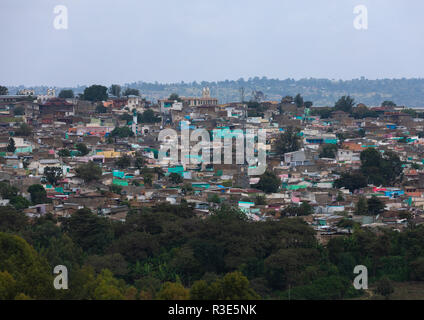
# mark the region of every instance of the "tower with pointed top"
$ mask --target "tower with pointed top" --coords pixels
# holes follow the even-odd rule
[[[132,131],[134,134],[134,136],[137,136],[138,135],[137,124],[138,123],[137,114],[136,110],[134,108],[133,113],[132,130]]]

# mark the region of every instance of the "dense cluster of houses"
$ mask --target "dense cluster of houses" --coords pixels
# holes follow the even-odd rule
[[[37,97],[35,93],[0,96],[0,179],[18,188],[21,195],[29,199],[28,186],[40,183],[47,192],[48,203],[28,207],[23,211],[29,216],[38,216],[48,213],[67,218],[80,208],[86,207],[99,214],[111,219],[124,221],[129,209],[152,206],[162,202],[176,204],[186,202],[192,205],[199,216],[206,216],[221,203],[228,203],[241,209],[254,221],[282,218],[285,207],[307,203],[313,208],[313,214],[301,217],[317,230],[317,235],[322,238],[351,231],[338,225],[341,219],[350,219],[367,228],[383,227],[402,229],[411,221],[418,224],[424,222],[424,170],[420,170],[424,162],[424,139],[420,134],[424,129],[424,119],[414,117],[397,107],[384,107],[372,108],[379,113],[378,118],[356,119],[341,111],[333,112],[331,117],[324,119],[311,115],[306,108],[274,101],[261,102],[264,111],[262,116],[250,117],[246,103],[219,104],[217,99],[210,97],[209,89],[204,89],[202,97],[182,97],[177,100],[164,99],[154,103],[137,96],[117,97],[101,102],[91,102],[78,99],[59,99],[52,90]],[[191,129],[203,128],[209,131],[218,128],[230,130],[266,129],[266,145],[260,146],[266,150],[267,170],[273,171],[282,182],[277,193],[266,194],[255,187],[261,177],[247,174],[248,164],[202,163],[186,163],[172,164],[158,156],[161,146],[158,136],[161,130],[168,128],[180,131],[187,126]],[[360,153],[368,147],[395,152],[403,162],[403,180],[398,185],[368,186],[353,193],[348,190],[334,188],[333,183],[342,173],[356,170],[361,166]],[[297,151],[280,154],[276,149],[276,142],[288,127],[298,128],[302,147]],[[355,208],[359,197],[369,198],[375,196],[385,203],[385,211],[378,215],[356,215]],[[76,174],[76,167],[92,161],[102,167],[102,177],[88,184]],[[59,167],[62,171],[62,178],[53,185],[45,181],[44,171],[46,167]],[[132,164],[122,169],[116,162],[125,155],[143,159],[143,167]],[[137,115],[151,109],[161,121],[152,123],[137,121]],[[334,157],[326,158],[318,156],[323,144],[333,144],[338,146]],[[116,127],[129,127],[134,134],[126,137],[110,136]],[[90,152],[83,155],[75,147],[80,143],[85,144]],[[31,133],[22,134],[16,130],[26,123]],[[14,141],[15,152],[6,151],[11,137]],[[348,136],[361,130],[364,134],[340,140],[340,136]],[[177,183],[169,177],[178,174],[182,179]],[[99,104],[104,107],[105,112],[98,113]],[[59,152],[64,149],[70,150],[65,156]],[[3,199],[0,204],[7,205],[9,200]],[[405,212],[410,213],[410,218],[405,220]],[[146,169],[150,172],[146,179]]]

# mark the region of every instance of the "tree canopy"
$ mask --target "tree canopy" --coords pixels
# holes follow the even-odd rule
[[[18,136],[22,136],[27,137],[31,135],[32,134],[32,130],[30,126],[28,124],[24,123],[22,123],[19,128],[15,131],[15,135]]]
[[[1,86],[0,84],[0,95],[8,95],[8,88],[4,86]]]
[[[363,175],[367,177],[369,183],[377,186],[382,185],[393,185],[396,181],[401,181],[403,172],[402,163],[398,155],[391,151],[387,151],[382,154],[375,148],[367,148],[366,150],[362,151],[360,156],[361,162],[361,171]]]
[[[319,155],[320,158],[336,158],[338,147],[337,145],[333,144],[324,144],[321,148]]]
[[[87,155],[90,151],[86,145],[87,144],[81,143],[77,143],[79,144],[75,144],[77,145],[75,146],[81,156],[83,156]]]
[[[177,93],[173,93],[169,96],[168,100],[176,101],[181,102],[181,99]]]
[[[120,86],[116,84],[112,84],[109,89],[109,92],[110,94],[119,98],[121,95],[121,86]]]
[[[130,128],[126,126],[122,127],[115,127],[113,131],[110,134],[111,137],[116,137],[123,138],[130,137],[134,136],[134,134]]]
[[[355,103],[354,104],[354,99],[349,96],[342,96],[335,104],[335,109],[349,113],[351,113]]]
[[[83,99],[86,100],[94,102],[95,101],[104,101],[108,99],[108,96],[107,91],[108,91],[107,87],[100,85],[92,85],[92,86],[85,88],[83,95]]]
[[[42,204],[48,202],[47,195],[47,193],[43,186],[39,184],[34,184],[30,186],[29,186],[27,190],[30,194],[31,196],[31,200],[33,204]]]
[[[142,113],[137,115],[137,119],[139,123],[156,123],[161,121],[161,118],[155,115],[154,111],[151,109],[147,109]]]
[[[318,243],[313,229],[301,219],[295,217],[257,222],[248,219],[246,215],[236,207],[223,204],[205,218],[199,218],[189,204],[173,205],[162,203],[154,206],[131,209],[124,221],[116,221],[84,209],[78,210],[65,219],[47,215],[29,220],[24,214],[9,206],[0,207],[0,299],[220,299],[341,299],[359,297],[363,292],[352,287],[352,271],[357,264],[367,265],[372,288],[377,287],[386,278],[392,281],[419,281],[424,279],[424,226],[417,226],[397,232],[382,229],[378,232],[358,228],[346,218],[339,226],[353,229],[351,234],[331,238],[325,247]],[[52,268],[59,264],[69,266],[69,290],[53,290]]]
[[[294,102],[298,108],[300,108],[304,106],[304,102],[303,97],[299,94],[297,94],[294,99]]]
[[[367,178],[363,175],[360,173],[346,173],[341,173],[341,177],[334,182],[334,187],[337,188],[344,188],[349,189],[350,192],[354,192],[354,191],[362,188],[367,186]]]
[[[9,138],[9,140],[8,144],[6,148],[7,152],[13,152],[11,153],[15,152],[16,148],[14,139],[13,138]]]
[[[125,96],[134,95],[136,96],[140,96],[140,91],[138,89],[130,88],[126,88],[123,94]]]
[[[49,183],[53,185],[57,185],[58,181],[62,178],[63,172],[62,168],[60,167],[52,167],[48,166],[44,168],[44,176]]]
[[[181,175],[177,173],[171,173],[169,177],[169,179],[172,183],[177,184],[179,184],[183,182],[183,179]]]
[[[284,131],[277,140],[276,145],[276,149],[278,153],[282,155],[282,154],[299,150],[300,146],[301,146],[300,137],[298,136],[299,130],[295,129],[294,128],[290,126]]]
[[[281,185],[281,180],[274,173],[270,171],[266,171],[260,178],[259,182],[254,186],[257,188],[265,192],[266,193],[273,193],[277,192]]]
[[[61,90],[58,96],[60,98],[67,99],[74,98],[74,93],[72,89],[65,89]]]
[[[87,182],[90,182],[98,180],[102,177],[102,170],[98,165],[91,161],[88,162],[88,163],[80,165],[80,166],[75,169],[77,176]]]

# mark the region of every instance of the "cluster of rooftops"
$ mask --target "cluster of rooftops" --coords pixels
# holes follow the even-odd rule
[[[32,100],[18,96],[0,96],[0,179],[18,188],[20,195],[29,199],[28,186],[39,183],[46,190],[49,201],[22,209],[29,216],[39,216],[48,213],[65,217],[71,216],[76,210],[86,207],[107,218],[124,221],[129,209],[156,205],[161,202],[191,204],[198,215],[207,216],[218,206],[225,203],[238,207],[254,222],[287,217],[287,209],[308,204],[311,209],[310,214],[300,217],[317,229],[317,234],[323,237],[349,232],[349,228],[341,227],[339,221],[348,219],[357,222],[363,227],[382,227],[402,229],[412,220],[418,224],[424,222],[424,171],[422,167],[424,160],[424,119],[412,116],[398,107],[377,107],[378,117],[357,119],[341,111],[333,112],[330,118],[311,115],[306,108],[276,101],[261,101],[263,114],[251,116],[247,103],[240,102],[220,104],[205,89],[202,98],[165,99],[154,102],[135,96],[111,99],[100,102],[92,102],[76,99],[62,99],[52,96]],[[184,129],[205,129],[209,131],[219,128],[232,132],[237,130],[262,129],[266,131],[266,144],[261,146],[266,152],[266,168],[279,179],[279,189],[268,194],[257,187],[262,175],[247,175],[249,164],[237,164],[234,155],[232,163],[210,163],[203,161],[171,163],[168,158],[159,157],[162,143],[158,137],[159,133],[167,127],[179,132]],[[335,188],[334,183],[344,173],[358,170],[361,165],[360,153],[371,147],[381,152],[391,151],[397,154],[402,162],[403,174],[402,182],[395,185],[368,185],[353,192],[343,188]],[[296,151],[280,153],[277,142],[288,128],[297,128],[300,146]],[[384,203],[384,210],[378,215],[357,214],[357,204],[360,198],[370,199],[375,196]],[[77,174],[76,168],[92,161],[102,169],[101,177],[89,182]],[[60,179],[51,183],[46,178],[45,167],[58,167],[61,171]],[[335,145],[332,157],[321,156],[323,145]],[[150,121],[141,116],[148,110],[159,120]],[[116,134],[116,128],[127,128],[127,134]],[[8,149],[11,137],[14,141],[15,151]],[[83,152],[77,147],[83,143],[89,152]],[[3,199],[0,204],[7,205],[9,199]],[[104,107],[103,113],[99,113],[99,105]],[[411,215],[405,220],[405,212]]]

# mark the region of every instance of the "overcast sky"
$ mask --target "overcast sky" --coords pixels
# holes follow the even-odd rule
[[[269,78],[310,78],[350,79],[364,76],[371,79],[380,78],[424,77],[424,0],[247,0],[118,0],[0,0],[0,85],[34,85],[67,86],[117,83],[122,84],[135,81],[177,82],[182,81],[211,81],[265,76]],[[355,30],[353,23],[355,16],[353,9],[358,5],[365,5],[368,9],[368,30]],[[65,5],[68,10],[68,30],[56,30],[53,25],[55,15],[53,10],[56,5]]]

